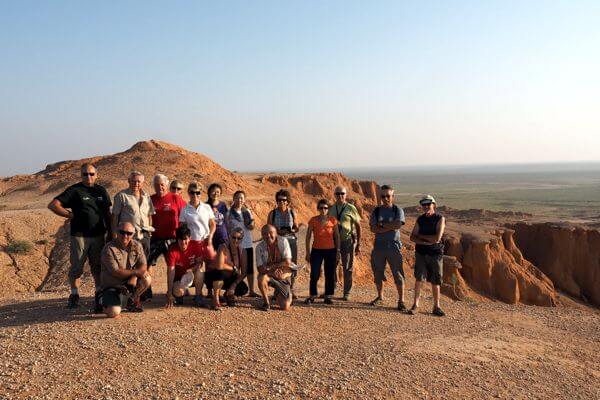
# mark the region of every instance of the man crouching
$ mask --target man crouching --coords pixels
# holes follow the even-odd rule
[[[275,298],[278,304],[283,311],[287,311],[291,307],[292,299],[292,295],[290,285],[290,279],[292,271],[292,257],[290,247],[286,239],[277,235],[277,229],[271,225],[266,225],[261,228],[261,233],[263,240],[256,246],[257,268],[259,273],[258,278],[258,285],[264,301],[261,309],[267,311],[270,309],[269,290],[268,286],[272,286],[275,290]]]
[[[122,222],[118,227],[115,238],[104,246],[101,256],[101,285],[102,291],[100,303],[108,317],[114,318],[120,315],[122,300],[127,294],[131,292],[127,302],[127,310],[131,312],[143,312],[139,296],[151,285],[151,278],[147,270],[146,258],[141,243],[132,239],[136,229],[130,222]]]

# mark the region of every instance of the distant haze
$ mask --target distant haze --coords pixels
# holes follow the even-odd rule
[[[233,170],[340,169],[357,167],[527,163],[600,161],[600,23],[600,1],[405,2],[401,1],[255,2],[91,2],[69,1],[37,2],[0,2],[0,102],[1,176],[35,172],[56,161],[108,154],[125,150],[138,140],[161,139],[204,154]]]

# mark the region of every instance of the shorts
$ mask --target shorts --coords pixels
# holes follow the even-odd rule
[[[175,242],[175,239],[160,239],[152,237],[150,241],[150,249],[148,259],[148,266],[156,266],[158,259],[162,254],[166,258],[170,245]]]
[[[247,270],[246,274],[250,276],[254,275],[254,248],[250,247],[245,249],[244,250],[246,254],[247,266]]]
[[[403,258],[400,248],[394,247],[383,249],[373,249],[371,255],[371,266],[373,273],[375,282],[378,283],[386,281],[385,273],[386,263],[389,263],[393,278],[396,284],[400,285],[404,283]]]
[[[91,272],[93,276],[100,276],[101,260],[101,253],[105,243],[105,239],[104,235],[95,236],[95,237],[71,236],[70,245],[70,260],[71,266],[68,275],[70,279],[77,279],[82,276],[84,266],[86,259],[89,263]]]
[[[431,255],[415,253],[414,277],[418,281],[424,281],[426,280],[434,285],[442,285],[443,265],[443,255]]]
[[[121,307],[127,297],[127,292],[125,288],[115,287],[110,287],[102,290],[99,299],[99,303],[104,307]]]
[[[210,270],[205,272],[205,284],[208,289],[213,289],[213,283],[217,281],[223,281],[223,285],[222,290],[228,290],[231,286],[236,281],[240,274],[234,273],[230,273],[229,271],[219,270]]]
[[[175,277],[174,283],[183,288],[189,288],[193,286],[194,280],[194,274],[192,270],[191,269],[179,277]]]
[[[203,260],[204,261],[211,261],[216,258],[216,253],[215,249],[211,246],[207,245],[205,241],[204,240],[198,241],[193,240],[190,242],[192,242],[199,247],[199,255]]]
[[[291,300],[292,296],[291,285],[290,281],[286,279],[280,280],[276,279],[272,277],[269,277],[268,285],[275,289],[275,296],[280,295],[287,299]]]

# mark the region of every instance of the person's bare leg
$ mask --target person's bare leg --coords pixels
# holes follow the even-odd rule
[[[136,289],[134,294],[134,298],[139,298],[140,295],[150,287],[152,280],[153,279],[149,276],[145,277],[147,278],[141,279],[137,279]]]
[[[172,291],[173,293],[171,294],[175,297],[181,297],[185,295],[185,288],[184,288],[179,284],[175,284]]]
[[[70,288],[73,289],[79,289],[79,288],[81,284],[81,278],[78,278],[74,279],[70,279]],[[98,282],[99,284],[99,279],[96,282],[96,277],[94,275],[94,279],[95,283]]]
[[[121,309],[121,307],[119,306],[113,306],[111,307],[105,307],[104,310],[108,318],[116,318],[120,317]]]
[[[440,306],[440,285],[434,285],[432,284],[433,299],[434,303],[434,308],[439,308]]]
[[[213,294],[212,302],[213,306],[215,309],[221,307],[220,300],[220,296],[221,290],[223,286],[224,281],[214,281],[213,283],[212,296]]]
[[[202,288],[204,284],[204,276],[205,272],[203,268],[198,268],[194,273],[194,285],[196,293],[194,293],[198,296],[202,297]]]
[[[255,286],[255,281],[254,274],[250,275],[246,275],[246,277],[249,289],[249,295],[256,295]]]
[[[404,283],[402,282],[398,283],[396,283],[396,286],[398,294],[398,300],[404,302]]]
[[[276,297],[277,302],[282,311],[288,311],[290,308],[292,303],[292,299],[288,297],[289,298],[287,298],[280,294],[277,294]]]
[[[262,296],[266,304],[270,304],[269,300],[268,285],[268,281],[269,277],[268,276],[263,274],[259,274],[258,279],[258,286]]]
[[[379,297],[382,301],[383,299],[383,281],[377,281],[376,279],[375,283],[377,292],[378,299]]]
[[[416,280],[415,283],[414,294],[414,298],[413,307],[417,308],[419,307],[420,295],[422,284],[422,282],[418,280]]]

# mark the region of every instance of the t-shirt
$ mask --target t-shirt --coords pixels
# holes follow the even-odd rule
[[[156,213],[152,219],[152,224],[155,229],[155,231],[152,236],[158,239],[171,239],[175,238],[177,228],[179,224],[179,215],[181,211],[186,205],[186,203],[180,195],[170,192],[161,197],[157,193],[151,196],[152,203]]]
[[[133,224],[136,230],[136,236],[139,240],[143,235],[142,231],[146,228],[151,227],[149,215],[154,215],[155,211],[150,196],[143,191],[141,191],[141,202],[136,198],[132,191],[128,188],[116,194],[114,199],[113,214],[118,216],[117,223],[128,222]]]
[[[230,236],[234,228],[240,228],[243,230],[244,234],[241,244],[243,249],[252,248],[253,246],[252,233],[253,232],[246,227],[246,223],[252,220],[252,214],[248,209],[244,209],[240,212],[239,212],[232,208],[230,208],[226,216],[226,223],[228,230]]]
[[[405,216],[402,208],[398,207],[387,207],[379,206],[379,219],[376,218],[376,209],[371,213],[370,220],[370,225],[376,225],[381,222],[401,221],[402,225],[405,223]],[[400,238],[400,229],[396,229],[388,232],[375,234],[374,247],[376,249],[387,249],[395,247],[399,248],[402,246]]]
[[[223,202],[219,202],[217,206],[214,206],[208,203],[207,204],[212,208],[214,215],[216,226],[215,232],[213,238],[213,246],[216,250],[223,243],[227,241],[228,237],[227,228],[225,224],[225,216],[227,213],[227,205]]]
[[[202,250],[199,242],[190,241],[190,242],[185,252],[182,251],[177,243],[171,245],[167,254],[166,261],[168,267],[175,266],[175,281],[178,281],[188,270],[194,266],[196,258],[202,257]]]
[[[256,258],[257,268],[270,262],[280,262],[286,259],[291,259],[292,255],[288,240],[278,235],[277,240],[277,245],[279,250],[278,257],[269,257],[268,248],[268,244],[263,240],[259,242],[256,248]]]
[[[113,287],[118,287],[126,284],[128,279],[120,279],[112,275],[111,272],[121,269],[127,269],[132,270],[146,264],[146,258],[141,243],[132,239],[127,249],[122,249],[114,239],[105,245],[101,254],[101,286],[103,289]]]
[[[335,217],[327,217],[327,221],[324,225],[320,220],[319,222],[319,217],[312,217],[309,221],[308,225],[312,228],[314,239],[312,247],[315,249],[331,249],[335,248],[334,235],[334,229],[338,229],[337,228],[338,223]]]
[[[417,223],[419,227],[418,234],[423,235],[435,235],[437,232],[437,226],[443,216],[437,213],[432,214],[434,215],[428,216],[427,214],[423,214],[417,218]],[[416,244],[415,249],[416,252],[423,255],[443,255],[444,248],[444,244],[441,242],[429,245]]]
[[[362,220],[356,208],[353,204],[347,203],[343,205],[339,205],[335,203],[328,211],[328,215],[336,218],[339,222],[338,228],[340,232],[340,240],[345,241],[351,239],[352,233],[354,228],[354,224],[358,223]]]
[[[61,203],[62,207],[71,209],[73,213],[73,217],[70,222],[70,234],[74,236],[93,237],[105,234],[110,224],[106,219],[110,212],[111,202],[110,198],[105,188],[97,184],[89,187],[80,182],[67,188],[67,189],[55,198]]]
[[[187,225],[191,232],[191,239],[199,241],[203,240],[209,236],[210,231],[209,224],[209,220],[215,218],[212,208],[207,203],[200,203],[197,208],[188,203],[181,212],[179,218],[179,222]]]

